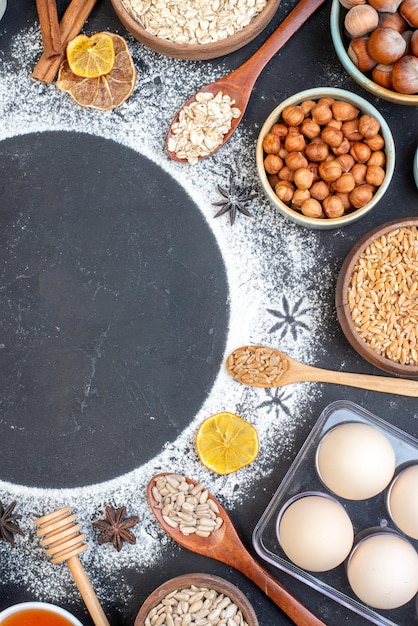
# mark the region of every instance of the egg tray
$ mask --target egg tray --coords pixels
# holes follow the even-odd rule
[[[303,570],[288,560],[279,543],[276,532],[278,515],[289,499],[305,492],[314,492],[331,495],[342,504],[352,522],[356,536],[363,531],[372,528],[393,530],[406,537],[411,544],[418,550],[418,541],[403,535],[392,521],[386,506],[386,489],[378,495],[366,500],[354,501],[340,498],[328,490],[318,477],[315,460],[318,444],[327,431],[340,424],[348,422],[359,422],[375,427],[388,437],[395,451],[397,468],[406,463],[418,462],[418,440],[352,402],[341,400],[332,403],[325,408],[279,486],[275,494],[255,527],[253,534],[253,544],[257,553],[267,562],[291,575],[373,623],[382,626],[411,626],[417,619],[416,607],[417,597],[401,607],[389,610],[377,610],[362,603],[351,590],[346,574],[346,561],[339,566],[327,572],[313,573]]]

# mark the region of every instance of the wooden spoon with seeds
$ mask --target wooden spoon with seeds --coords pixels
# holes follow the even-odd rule
[[[298,382],[325,382],[381,392],[413,397],[418,397],[418,381],[400,378],[333,371],[302,364],[276,349],[268,347],[248,345],[239,348],[230,354],[226,362],[226,367],[231,376],[237,381],[247,385],[265,388],[274,388]]]
[[[233,567],[245,575],[264,591],[269,598],[298,626],[326,626],[314,615],[251,556],[240,539],[232,521],[227,512],[217,500],[209,493],[209,498],[217,505],[218,511],[217,515],[222,518],[223,522],[221,526],[207,537],[199,537],[194,533],[187,535],[183,534],[178,527],[174,527],[168,524],[163,517],[162,511],[153,494],[153,490],[159,477],[167,476],[171,473],[166,472],[154,476],[148,484],[147,493],[148,500],[155,517],[167,534],[171,537],[180,545],[195,553],[212,558]],[[198,483],[187,477],[186,482],[196,485]]]
[[[199,92],[211,93],[215,96],[219,91],[230,97],[235,102],[234,106],[240,110],[240,115],[231,120],[231,128],[223,137],[222,143],[209,153],[198,158],[206,158],[220,148],[231,136],[242,119],[252,92],[255,82],[266,65],[283,46],[299,29],[316,10],[323,4],[326,0],[300,0],[272,34],[246,62],[229,74],[216,81],[201,88]],[[196,100],[196,93],[185,102],[171,123],[166,140],[167,153],[173,160],[187,162],[185,158],[177,157],[176,152],[169,149],[170,140],[173,136],[172,127],[178,121],[182,110]]]

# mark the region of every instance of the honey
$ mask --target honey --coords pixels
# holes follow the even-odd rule
[[[64,617],[51,611],[43,609],[27,609],[13,614],[0,621],[0,626],[71,626],[71,623]]]

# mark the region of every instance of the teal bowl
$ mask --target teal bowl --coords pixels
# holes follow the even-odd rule
[[[256,147],[256,163],[259,180],[265,194],[275,208],[285,217],[297,224],[312,229],[325,230],[339,228],[350,224],[358,220],[371,211],[381,200],[388,188],[392,179],[395,166],[395,146],[392,134],[387,123],[379,111],[365,99],[351,92],[337,88],[323,87],[317,87],[299,92],[283,101],[273,110],[264,123],[259,134]],[[264,166],[263,139],[273,126],[281,117],[282,112],[288,105],[296,105],[306,100],[317,100],[323,97],[330,97],[353,104],[363,113],[373,115],[380,123],[381,133],[385,140],[386,170],[386,175],[383,182],[377,190],[370,202],[362,207],[337,218],[319,218],[307,217],[298,211],[290,207],[279,199],[270,184]]]
[[[343,23],[345,15],[347,11],[341,4],[339,0],[332,0],[330,19],[331,35],[334,47],[341,63],[350,76],[363,88],[370,93],[381,98],[394,103],[411,106],[418,106],[418,95],[413,95],[403,94],[390,90],[379,85],[372,80],[365,74],[359,70],[349,57],[347,52],[348,44],[344,35]]]

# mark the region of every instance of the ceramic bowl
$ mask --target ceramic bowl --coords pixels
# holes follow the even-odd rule
[[[254,39],[269,23],[274,16],[280,4],[280,0],[268,0],[265,8],[253,18],[249,25],[232,35],[220,41],[208,44],[179,44],[150,34],[128,11],[121,0],[111,0],[114,9],[121,22],[134,37],[147,47],[159,53],[170,57],[187,60],[202,60],[220,57],[239,49]]]
[[[209,588],[227,596],[232,600],[241,611],[245,620],[249,626],[259,626],[255,611],[246,596],[235,586],[222,578],[208,574],[195,573],[178,576],[164,583],[154,590],[145,601],[138,613],[133,626],[144,626],[146,618],[151,610],[160,603],[165,596],[174,591],[188,588],[192,585]]]
[[[41,623],[38,621],[32,623],[28,618],[31,611],[44,611],[46,616],[50,613],[66,620],[69,626],[83,626],[81,622],[74,616],[63,608],[49,603],[39,602],[21,602],[23,603],[15,604],[0,612],[0,625],[7,619],[15,615],[20,615],[20,623],[29,625]],[[47,619],[45,619],[45,623],[49,623]]]
[[[348,302],[348,291],[352,274],[360,256],[371,243],[394,230],[403,227],[418,227],[418,218],[404,218],[406,219],[392,221],[374,229],[364,236],[353,248],[344,261],[337,280],[335,301],[338,319],[344,334],[351,345],[362,357],[373,365],[389,373],[410,378],[418,378],[418,366],[412,365],[407,365],[386,358],[373,349],[370,344],[362,338],[352,319]]]
[[[418,106],[418,94],[414,95],[402,94],[381,86],[373,81],[369,76],[359,70],[349,57],[347,51],[349,42],[344,35],[343,23],[345,15],[347,11],[341,4],[339,0],[332,0],[330,17],[331,33],[333,44],[338,57],[341,63],[350,76],[363,88],[374,95],[391,102],[404,105],[414,106]]]
[[[393,138],[388,125],[379,111],[366,100],[355,94],[338,88],[321,87],[306,90],[289,97],[274,109],[263,124],[257,141],[256,152],[256,162],[259,178],[264,192],[275,208],[285,217],[298,224],[309,228],[322,230],[338,228],[358,220],[372,210],[383,197],[392,179],[395,163],[395,147]],[[384,138],[385,142],[386,163],[385,167],[386,173],[385,179],[374,195],[370,202],[358,209],[346,213],[342,216],[337,218],[317,218],[307,217],[300,212],[291,208],[278,198],[268,179],[264,166],[263,140],[274,124],[280,120],[282,112],[288,105],[297,105],[306,100],[317,100],[323,97],[329,97],[350,103],[357,107],[361,112],[375,116],[380,123],[381,129],[380,131]]]

